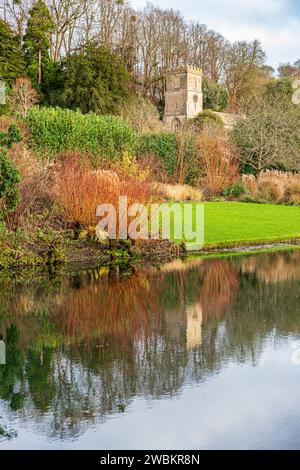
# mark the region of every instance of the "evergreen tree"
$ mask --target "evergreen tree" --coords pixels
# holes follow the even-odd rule
[[[114,52],[104,47],[91,43],[82,50],[67,57],[61,65],[58,78],[56,82],[57,86],[56,90],[60,89],[51,104],[53,104],[74,109],[78,108],[85,113],[90,111],[102,114],[113,113],[118,105],[126,100],[129,94],[129,74],[121,58]]]
[[[28,72],[31,77],[36,80],[36,74],[38,77],[37,82],[39,86],[42,82],[42,67],[50,61],[49,56],[50,36],[54,29],[54,22],[50,12],[43,0],[38,0],[33,6],[29,12],[29,16],[25,33],[23,40],[24,44],[25,55],[28,63]]]
[[[227,108],[228,102],[228,93],[224,85],[210,81],[205,76],[203,79],[203,105],[204,109],[210,109],[216,111],[222,111]]]
[[[8,23],[1,19],[0,20],[0,79],[8,82],[9,83],[15,79],[15,78],[24,74],[25,67],[25,63],[22,54],[22,50],[20,44],[20,39],[14,32]]]

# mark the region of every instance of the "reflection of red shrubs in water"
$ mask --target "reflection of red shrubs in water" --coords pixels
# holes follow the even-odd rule
[[[63,298],[63,302],[59,307],[56,318],[59,324],[59,329],[62,334],[74,340],[83,337],[87,339],[98,334],[102,337],[112,337],[121,342],[131,342],[136,337],[141,334],[151,333],[154,321],[157,327],[166,313],[164,306],[158,304],[162,291],[166,289],[163,276],[159,273],[147,275],[143,270],[139,270],[127,278],[105,276],[100,280],[86,284],[82,288],[69,290]],[[201,287],[199,302],[203,310],[203,322],[213,315],[218,318],[232,305],[239,287],[238,271],[232,263],[220,260],[211,260],[201,265],[203,280]],[[175,319],[177,323],[185,313],[186,292],[190,287],[187,282],[186,272],[176,271],[172,272],[178,293]]]
[[[2,324],[3,331],[13,322],[20,332],[20,344],[25,346],[38,340],[40,344],[47,340],[47,331],[52,332],[58,342],[77,345],[83,341],[89,346],[95,340],[99,346],[104,346],[108,343],[120,344],[124,348],[131,347],[134,341],[159,333],[164,334],[176,334],[186,323],[187,306],[198,304],[203,313],[202,321],[206,321],[212,316],[218,318],[232,306],[239,287],[238,272],[235,266],[229,262],[218,260],[193,262],[193,267],[189,262],[186,266],[176,263],[164,272],[164,266],[161,271],[137,268],[130,276],[121,275],[104,267],[98,270],[84,274],[78,278],[63,281],[58,290],[51,291],[43,290],[43,295],[37,290],[21,286],[15,291],[6,290],[2,296],[4,311],[12,313],[4,316]],[[189,297],[189,291],[192,295],[192,301]]]
[[[102,338],[111,337],[120,341],[132,340],[138,332],[146,332],[150,325],[152,316],[156,309],[155,298],[148,284],[147,278],[137,273],[125,278],[119,278],[103,277],[102,281],[91,282],[78,289],[72,289],[64,296],[56,314],[61,334],[74,340],[82,338],[88,339],[98,335]]]
[[[210,315],[214,315],[218,318],[232,305],[237,292],[239,288],[239,275],[235,265],[227,261],[217,260],[210,260],[207,264],[205,269],[200,297],[200,302],[202,306],[204,319],[207,319]]]

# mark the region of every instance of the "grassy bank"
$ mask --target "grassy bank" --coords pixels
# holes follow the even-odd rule
[[[204,236],[205,242],[205,248],[214,248],[255,245],[264,244],[282,241],[289,241],[300,239],[300,207],[279,205],[230,202],[204,202],[205,220]]]

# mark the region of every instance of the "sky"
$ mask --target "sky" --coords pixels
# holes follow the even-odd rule
[[[259,39],[267,55],[267,63],[276,69],[280,63],[293,62],[300,58],[300,0],[295,0],[154,0],[150,2],[162,8],[180,10],[187,19],[197,20],[220,33],[230,41]],[[131,5],[136,8],[141,8],[148,2],[144,0],[131,0]]]

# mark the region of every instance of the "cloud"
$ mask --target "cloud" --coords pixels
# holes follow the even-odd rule
[[[231,41],[259,39],[267,53],[269,63],[276,68],[278,64],[289,61],[293,62],[300,57],[300,2],[296,0],[211,0],[207,2],[199,2],[199,0],[164,0],[155,0],[154,4],[162,8],[170,8],[181,11],[186,18],[196,20],[221,33]],[[146,0],[130,0],[134,7],[141,8],[146,4]]]

